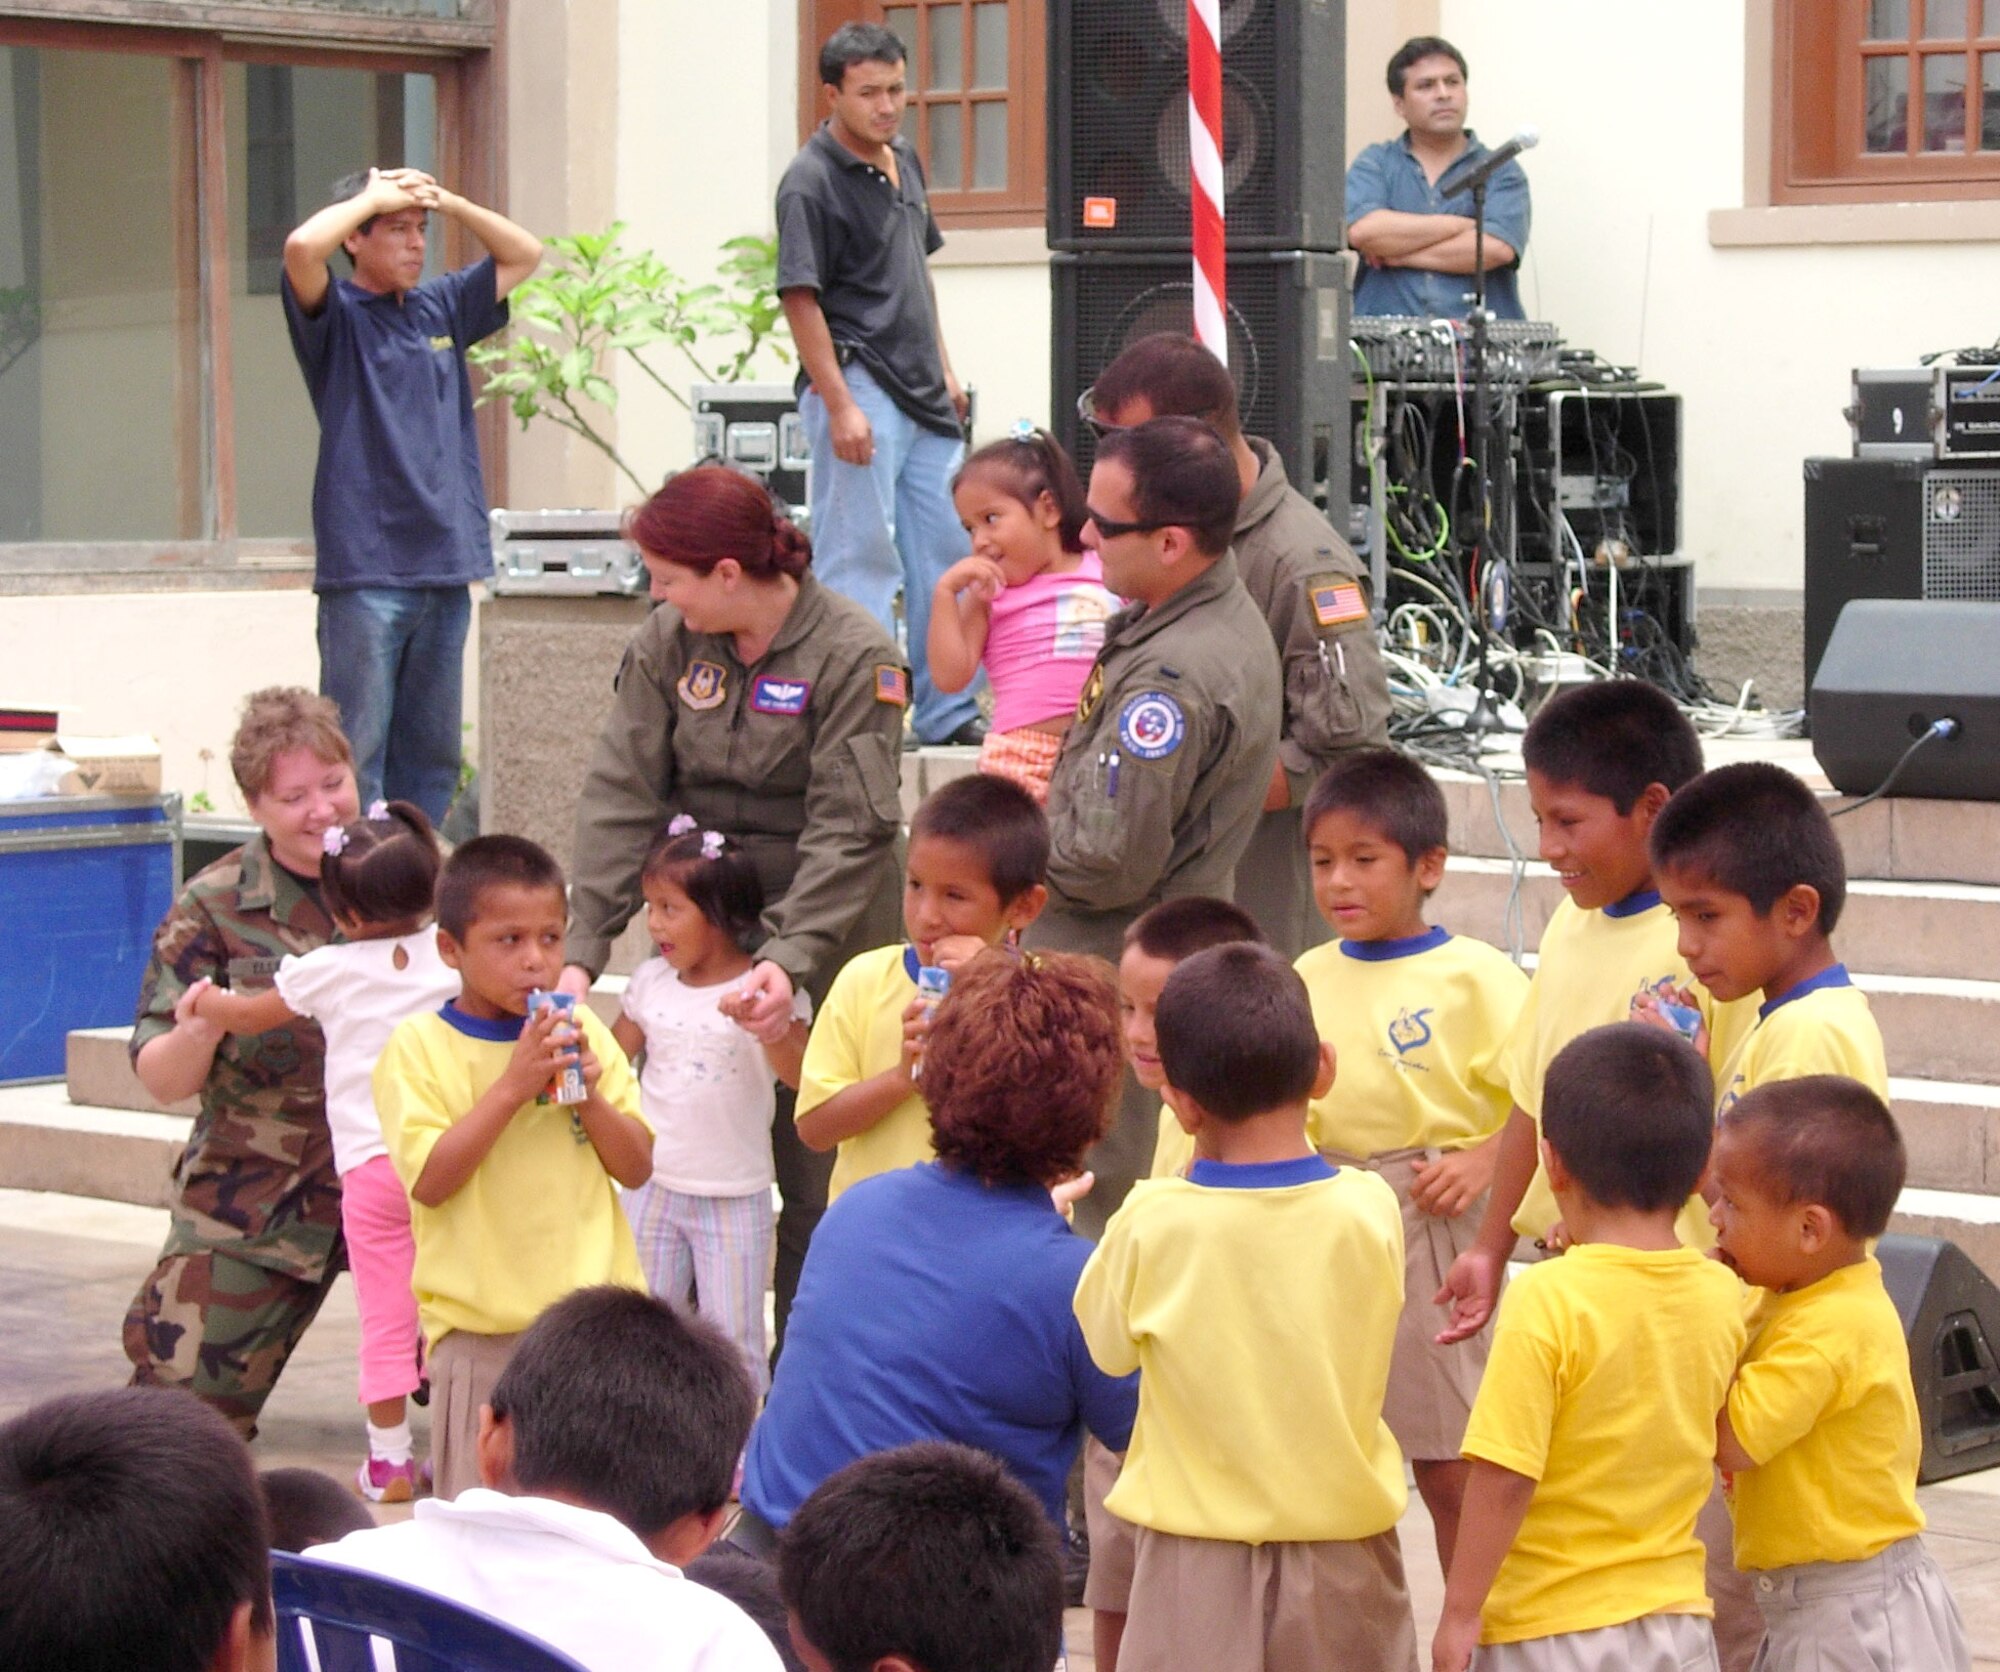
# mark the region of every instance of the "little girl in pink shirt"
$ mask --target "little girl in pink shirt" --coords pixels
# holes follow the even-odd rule
[[[1014,780],[1045,804],[1052,770],[1118,600],[1104,587],[1098,553],[1082,548],[1085,499],[1074,466],[1053,437],[1022,423],[1009,438],[983,447],[968,459],[953,482],[954,504],[972,542],[972,554],[952,565],[937,582],[928,635],[928,659],[933,682],[946,693],[965,689],[984,665],[994,696],[992,726],[981,749],[978,770]]]

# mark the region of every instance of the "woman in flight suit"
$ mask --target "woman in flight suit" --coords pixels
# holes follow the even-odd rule
[[[628,519],[627,534],[644,556],[657,608],[631,639],[615,683],[614,703],[596,745],[578,809],[565,987],[581,993],[604,965],[615,937],[643,904],[638,872],[653,836],[678,813],[737,839],[754,859],[768,900],[749,984],[756,992],[745,1025],[779,1027],[789,1020],[793,990],[807,989],[817,1002],[847,957],[899,937],[900,747],[909,677],[894,647],[866,609],[822,587],[810,572],[811,547],[756,481],[726,466],[705,464],[675,475]],[[807,1151],[795,1134],[792,1097],[782,1089],[772,1135],[783,1208],[778,1224],[776,1281],[779,1340],[810,1234],[824,1208],[832,1156]]]

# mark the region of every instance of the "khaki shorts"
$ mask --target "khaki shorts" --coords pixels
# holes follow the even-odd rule
[[[432,1454],[435,1496],[440,1500],[454,1499],[461,1491],[481,1485],[477,1452],[480,1411],[521,1338],[519,1334],[489,1335],[453,1330],[441,1337],[428,1361],[432,1388]]]
[[[1395,1529],[1368,1538],[1350,1541],[1248,1544],[1181,1537],[1137,1527],[1130,1610],[1119,1654],[1121,1672],[1417,1672],[1416,1633]]]
[[[1920,1538],[1912,1535],[1864,1561],[1815,1563],[1751,1573],[1752,1591],[1768,1627],[1754,1664],[1757,1672],[1968,1672],[1971,1662],[1962,1620],[1940,1570]]]
[[[1619,1625],[1477,1648],[1471,1662],[1472,1672],[1716,1672],[1717,1661],[1709,1618],[1702,1614],[1650,1614]]]
[[[1135,1527],[1106,1509],[1105,1498],[1120,1476],[1123,1456],[1108,1449],[1093,1436],[1086,1436],[1083,1454],[1083,1486],[1085,1515],[1090,1549],[1089,1568],[1083,1596],[1084,1605],[1099,1612],[1125,1613],[1129,1606],[1135,1551]]]
[[[1336,1151],[1322,1152],[1333,1165],[1362,1167],[1379,1175],[1394,1189],[1402,1210],[1405,1257],[1405,1302],[1398,1324],[1382,1415],[1406,1457],[1420,1462],[1458,1459],[1469,1415],[1491,1347],[1492,1320],[1466,1340],[1440,1347],[1433,1338],[1450,1322],[1450,1309],[1433,1303],[1454,1261],[1474,1243],[1487,1198],[1479,1197],[1454,1219],[1424,1213],[1411,1199],[1416,1163],[1437,1159],[1443,1152],[1436,1149],[1406,1149],[1359,1158]]]

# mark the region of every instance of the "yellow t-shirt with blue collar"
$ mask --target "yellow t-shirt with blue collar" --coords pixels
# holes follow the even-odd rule
[[[805,1116],[842,1090],[895,1068],[902,1056],[903,1012],[916,997],[919,962],[914,947],[899,943],[858,954],[838,972],[812,1027],[803,1059],[796,1108],[798,1116]],[[912,1093],[865,1131],[840,1141],[828,1190],[829,1202],[862,1179],[935,1159],[928,1109],[920,1094]]]
[[[409,1204],[415,1252],[412,1284],[429,1348],[453,1330],[503,1336],[524,1330],[550,1305],[578,1288],[609,1283],[644,1289],[644,1276],[614,1182],[570,1106],[536,1100],[519,1108],[464,1185],[439,1205]],[[399,1023],[373,1069],[372,1086],[390,1159],[406,1190],[419,1178],[439,1137],[464,1116],[506,1070],[516,1048],[523,1020],[486,1021],[449,1006]],[[627,1055],[588,1006],[578,1005],[574,1018],[601,1069],[597,1094],[651,1131]]]
[[[1888,1100],[1888,1075],[1883,1041],[1866,995],[1854,985],[1844,965],[1835,964],[1759,1006],[1754,1026],[1717,1078],[1718,1109],[1727,1109],[1745,1093],[1761,1085],[1819,1074],[1837,1074],[1856,1080]]]
[[[1710,1064],[1729,1062],[1756,1016],[1750,998],[1718,1004],[1696,982],[1677,948],[1678,930],[1672,913],[1655,890],[1645,889],[1603,909],[1583,910],[1566,898],[1559,904],[1542,936],[1537,966],[1506,1052],[1504,1074],[1514,1103],[1540,1124],[1541,1087],[1549,1064],[1564,1046],[1590,1028],[1631,1019],[1631,1003],[1639,994],[1668,987],[1691,990],[1710,1033]],[[1539,1239],[1562,1217],[1538,1157],[1535,1174],[1511,1223],[1518,1234]],[[1698,1198],[1683,1219],[1683,1236],[1705,1248],[1713,1237]]]
[[[1417,936],[1371,942],[1341,941],[1309,949],[1295,964],[1309,995],[1318,1036],[1335,1048],[1337,1078],[1329,1093],[1309,1106],[1308,1135],[1315,1147],[1361,1157],[1410,1148],[1460,1149],[1490,1136],[1504,1124],[1513,1102],[1502,1061],[1529,984],[1526,976],[1498,948],[1434,927]]]
[[[1335,1168],[1316,1155],[1258,1165],[1194,1160],[1186,1177],[1140,1181],[1111,1219],[1078,1284],[1073,1306],[1091,1357],[1109,1375],[1141,1371],[1138,1412],[1124,1466],[1106,1504],[1122,1520],[1178,1536],[1253,1544],[1363,1539],[1394,1527],[1407,1504],[1402,1456],[1380,1413],[1405,1283],[1401,1211],[1391,1187],[1362,1168]]]

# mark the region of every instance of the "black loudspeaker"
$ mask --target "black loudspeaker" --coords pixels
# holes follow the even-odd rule
[[[1233,253],[1227,269],[1228,361],[1238,386],[1243,428],[1275,444],[1293,485],[1310,496],[1323,483],[1326,503],[1345,510],[1348,490],[1348,296],[1344,257],[1299,251]],[[1136,338],[1163,331],[1193,334],[1192,283],[1188,256],[1170,253],[1074,254],[1059,252],[1052,257],[1053,319],[1052,404],[1055,430],[1087,481],[1096,436],[1077,416],[1077,398],[1118,354]]]
[[[1049,0],[1047,237],[1053,250],[1187,250],[1191,236],[1186,0]],[[1227,235],[1231,250],[1338,249],[1343,242],[1345,10],[1342,0],[1221,0],[1224,178]]]
[[[1815,458],[1804,461],[1804,686],[1810,691],[1840,610],[1856,598],[1916,599],[1923,596],[1922,495],[1928,461],[1872,458]]]
[[[1844,606],[1822,658],[1808,699],[1814,754],[1833,785],[1846,794],[1865,794],[1882,785],[1915,740],[1940,718],[1956,720],[1955,734],[1931,740],[1915,753],[1895,780],[1896,795],[2000,802],[2000,665],[1993,653],[2000,640],[2000,603],[1861,598]]]
[[[1931,1238],[1887,1234],[1875,1252],[1909,1342],[1912,1373],[1923,1437],[1920,1485],[2000,1464],[2000,1290],[1956,1244]]]

